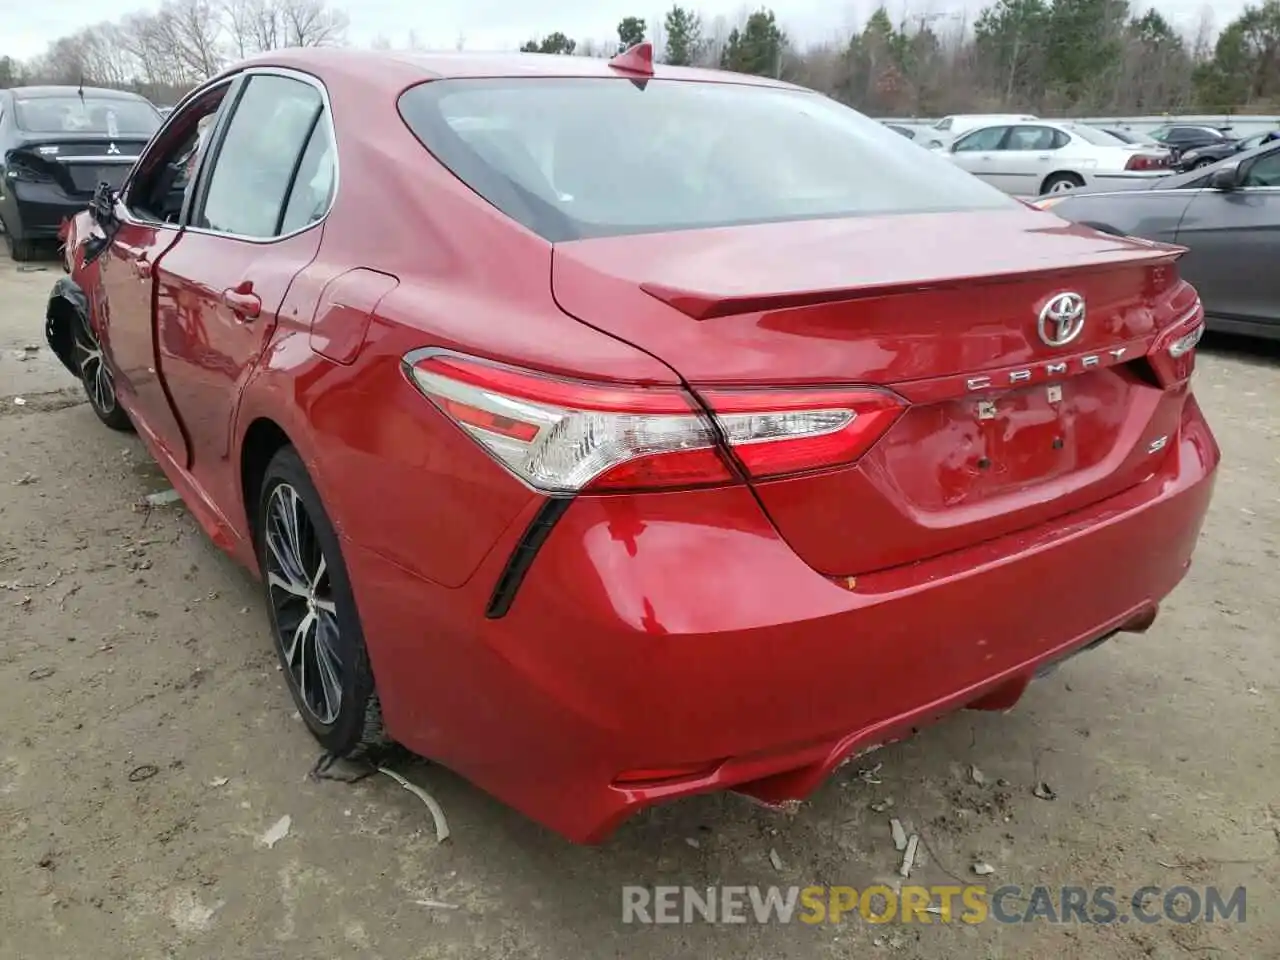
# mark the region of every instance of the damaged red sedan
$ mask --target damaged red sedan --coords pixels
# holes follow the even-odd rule
[[[196,89],[168,118],[118,192],[104,190],[67,231],[67,268],[50,299],[46,334],[108,427],[135,428],[213,541],[261,577],[274,640],[292,696],[315,737],[335,755],[389,739],[436,760],[573,841],[597,842],[634,811],[670,798],[729,788],[773,804],[806,797],[841,762],[960,707],[1008,708],[1037,673],[1119,631],[1142,631],[1188,568],[1220,454],[1189,386],[1203,319],[1197,293],[1178,277],[1180,249],[1101,234],[1016,202],[872,121],[818,94],[766,79],[657,66],[642,46],[617,59],[290,51],[260,56]]]

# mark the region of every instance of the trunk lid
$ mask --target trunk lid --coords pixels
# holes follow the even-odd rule
[[[916,561],[1029,527],[1118,493],[1149,476],[1161,451],[1150,447],[1174,431],[1182,399],[1161,388],[1143,358],[1157,334],[1195,307],[1195,295],[1172,266],[1182,249],[1108,236],[1023,207],[1007,211],[800,222],[589,240],[556,245],[552,289],[564,311],[666,360],[692,387],[862,383],[887,387],[909,402],[905,412],[855,465],[752,484],[763,506],[796,551],[824,574],[848,576]],[[1084,326],[1070,342],[1055,347],[1040,337],[1039,313],[1057,296],[1075,293],[1086,303]]]
[[[115,138],[78,136],[74,137],[43,137],[26,141],[11,149],[7,155],[8,163],[18,163],[35,173],[52,179],[70,197],[90,197],[100,182],[107,182],[114,188],[119,186],[146,145],[146,138],[129,137]]]

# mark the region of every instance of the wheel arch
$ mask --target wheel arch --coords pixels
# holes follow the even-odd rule
[[[83,289],[71,277],[62,277],[56,281],[49,297],[46,308],[45,337],[50,348],[69,372],[78,377],[79,371],[74,361],[74,324],[82,322],[88,324],[89,320],[88,299]]]
[[[1049,184],[1056,178],[1069,178],[1074,180],[1081,185],[1086,182],[1084,176],[1077,171],[1065,168],[1056,170],[1045,176],[1040,185],[1038,195],[1044,195],[1047,191]]]
[[[266,416],[258,416],[250,423],[245,432],[240,448],[240,490],[250,540],[256,551],[258,496],[268,466],[273,456],[281,449],[288,446],[298,449],[292,438],[276,420]]]

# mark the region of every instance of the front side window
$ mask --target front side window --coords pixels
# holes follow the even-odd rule
[[[81,134],[123,138],[132,136],[148,138],[161,126],[162,117],[149,102],[121,97],[77,96],[73,94],[65,96],[44,96],[15,99],[15,121],[18,128],[32,134]]]
[[[312,84],[291,77],[263,74],[249,77],[218,146],[202,201],[192,220],[193,225],[207,230],[254,238],[277,237],[299,160],[323,114],[323,98]]]
[[[231,84],[224,82],[199,94],[149,147],[141,159],[125,190],[124,203],[134,217],[147,221],[177,224],[194,185],[198,166],[207,148],[212,129]]]
[[[989,127],[972,132],[958,141],[954,148],[954,152],[987,151],[998,150],[1008,128],[1002,127]]]
[[[445,79],[414,86],[400,97],[401,116],[425,147],[462,181],[509,216],[550,240],[805,219],[1008,207],[1015,202],[940,157],[934,157],[877,122],[814,92],[726,83],[651,80],[641,85],[622,78]]]

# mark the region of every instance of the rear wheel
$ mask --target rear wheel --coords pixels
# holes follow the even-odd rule
[[[1041,194],[1053,194],[1067,192],[1078,188],[1084,185],[1083,178],[1073,173],[1057,173],[1047,177],[1041,188]]]
[[[106,361],[100,344],[87,318],[77,314],[73,329],[74,347],[74,361],[91,406],[98,417],[104,424],[114,430],[127,431],[132,429],[132,425],[125,411],[119,406],[113,376]]]
[[[276,648],[292,696],[311,733],[331,755],[344,756],[362,748],[385,744],[380,707],[356,606],[337,536],[301,459],[292,447],[284,447],[274,455],[265,472],[256,517],[256,542]]]
[[[36,255],[36,246],[34,242],[29,240],[16,238],[12,233],[5,231],[6,242],[11,258],[17,262],[27,262],[33,260]]]

